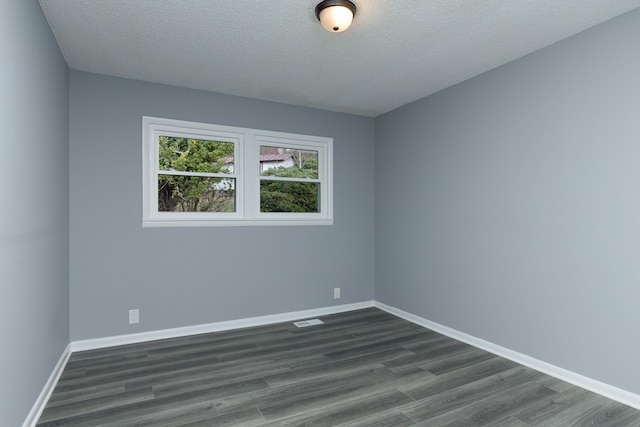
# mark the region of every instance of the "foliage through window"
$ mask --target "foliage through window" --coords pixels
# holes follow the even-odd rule
[[[143,117],[143,226],[171,226],[324,224],[332,224],[332,140],[328,138],[298,135],[163,119]]]
[[[158,210],[164,212],[235,212],[235,180],[231,173],[233,166],[234,144],[229,142],[213,141],[173,137],[161,135],[158,143],[159,151],[158,198]]]
[[[318,178],[318,152],[278,147],[260,146],[260,212],[319,212],[320,187],[320,182]],[[268,154],[274,151],[278,154]]]

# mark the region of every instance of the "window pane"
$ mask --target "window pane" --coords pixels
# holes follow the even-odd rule
[[[318,152],[293,149],[280,147],[260,146],[259,171],[261,176],[270,176],[318,179]]]
[[[234,169],[234,143],[228,142],[212,141],[195,139],[159,136],[159,169],[163,170],[197,172],[216,173],[233,173]]]
[[[236,212],[235,187],[235,179],[171,175],[158,175],[158,211],[163,212]]]
[[[260,212],[301,212],[299,213],[319,212],[319,198],[320,184],[313,182],[299,182],[262,180],[260,183]]]

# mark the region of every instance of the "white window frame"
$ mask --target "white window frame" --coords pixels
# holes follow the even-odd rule
[[[142,120],[143,130],[142,164],[143,186],[143,227],[243,226],[264,225],[333,225],[333,203],[332,138],[276,132],[144,116]],[[234,168],[233,174],[204,174],[205,176],[228,177],[235,179],[236,202],[236,212],[158,212],[158,174],[167,173],[158,169],[158,143],[160,135],[230,142],[235,143]],[[296,149],[318,152],[318,179],[291,179],[297,182],[309,181],[321,183],[319,197],[320,213],[260,213],[260,192],[259,152],[262,145]]]

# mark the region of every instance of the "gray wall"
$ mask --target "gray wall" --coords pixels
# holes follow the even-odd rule
[[[638,326],[640,322],[640,83],[640,9],[466,82],[377,118],[375,125],[375,267],[375,299],[439,323],[619,387],[640,393]]]
[[[70,255],[71,339],[76,340],[155,330],[287,312],[371,300],[373,293],[373,119],[316,110],[79,72],[71,72],[70,83]],[[142,228],[141,119],[143,115],[330,137],[334,137],[334,226],[167,228]],[[141,324],[128,325],[128,310],[132,308],[140,308]],[[333,297],[333,287],[342,287],[342,299],[335,301]]]
[[[0,127],[3,133],[0,143],[1,166],[0,171],[0,288],[0,370],[0,426],[18,426],[23,422],[69,341],[68,236],[68,70],[36,0],[9,0],[2,2],[0,17],[0,55],[2,59],[0,70]]]

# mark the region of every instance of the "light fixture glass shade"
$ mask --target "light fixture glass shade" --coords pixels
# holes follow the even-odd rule
[[[353,19],[353,13],[349,8],[342,6],[330,6],[319,12],[319,19],[322,25],[327,31],[334,32],[341,32],[346,30],[350,26]]]

